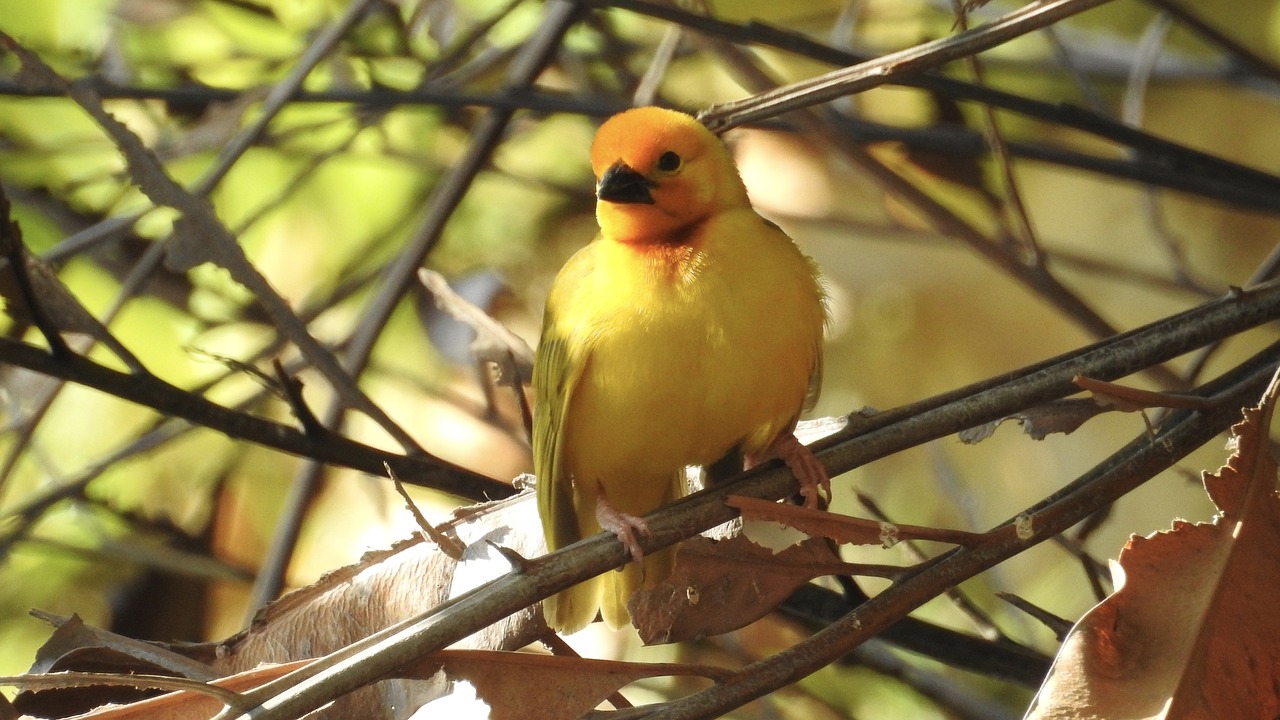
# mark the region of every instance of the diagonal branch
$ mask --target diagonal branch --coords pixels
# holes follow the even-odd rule
[[[396,454],[333,434],[318,440],[290,426],[229,409],[153,376],[140,377],[112,369],[78,355],[58,360],[40,348],[7,338],[0,338],[0,362],[96,389],[119,398],[150,408],[161,414],[180,418],[226,435],[291,454],[382,476],[386,474],[385,463],[406,483],[437,489],[461,497],[478,501],[506,497],[515,492],[509,485],[439,459]]]
[[[871,417],[866,432],[851,430],[823,444],[818,455],[835,475],[897,452],[1075,391],[1072,378],[1079,374],[1112,379],[1173,358],[1199,346],[1280,317],[1280,285],[1280,280],[1216,301],[1057,358],[904,408]],[[311,666],[264,685],[249,694],[256,707],[243,714],[220,713],[219,720],[279,720],[296,717],[387,674],[413,660],[459,640],[496,621],[554,593],[625,563],[630,554],[616,538],[606,532],[573,544],[415,617],[369,636]],[[645,517],[652,533],[639,543],[648,554],[734,518],[734,513],[724,502],[730,494],[777,499],[796,493],[797,483],[789,472],[773,463],[743,474],[734,480],[696,494]],[[1145,435],[1133,444],[1148,462],[1138,470],[1154,472],[1199,445],[1233,420],[1245,399],[1259,391],[1278,359],[1275,345],[1207,391],[1221,392],[1223,384],[1233,388],[1212,411],[1182,411],[1155,440]],[[961,551],[959,567],[973,571],[966,575],[955,572],[952,565],[932,565],[903,585],[912,593],[885,612],[883,595],[877,597],[877,630],[902,616],[909,609],[957,582],[1025,549],[1026,544],[1003,526],[992,532],[988,543]],[[1053,515],[1053,527],[1074,524],[1098,508],[1088,489],[1092,479],[1084,478],[1085,488],[1044,502],[1070,501]],[[768,666],[759,678],[744,671],[740,691],[755,697],[775,687],[780,676],[788,683],[802,675]],[[1036,541],[1048,538],[1039,506],[1032,508]],[[846,617],[835,637],[846,637],[851,629]],[[931,590],[927,598],[915,594],[925,582]],[[690,718],[719,714],[705,710]],[[817,668],[805,663],[806,673]]]
[[[953,36],[946,37],[789,85],[739,101],[723,104],[703,113],[702,120],[717,133],[743,123],[756,122],[785,113],[832,100],[886,83],[895,76],[909,75],[938,67],[948,62],[970,56],[1104,3],[1109,0],[1046,0],[1031,3],[991,22]]]

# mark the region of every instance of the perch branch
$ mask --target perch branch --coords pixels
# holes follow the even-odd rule
[[[1057,358],[901,409],[871,417],[865,432],[835,436],[817,454],[835,475],[891,454],[1075,391],[1070,379],[1078,374],[1115,378],[1170,359],[1206,343],[1280,317],[1280,281],[1213,302]],[[218,720],[282,720],[303,714],[561,590],[625,563],[630,554],[615,537],[605,532],[534,561],[524,573],[507,574],[421,614],[376,633],[326,657],[323,672],[306,667],[250,692],[256,707],[241,715],[221,714]],[[719,685],[670,706],[671,717],[703,717],[721,714],[731,701],[740,704],[813,671],[870,636],[871,611],[878,631],[946,588],[1029,547],[1008,522],[989,533],[990,542],[958,550],[928,565],[819,634],[824,645],[806,650],[809,660],[823,652],[821,664],[790,656],[753,665],[731,685]],[[1275,366],[1277,349],[1274,345],[1204,391],[1221,395],[1213,411],[1181,411],[1171,417],[1155,439],[1144,433],[1121,454],[1120,471],[1114,462],[1100,465],[1101,480],[1089,475],[1025,513],[1037,543],[1070,526],[1113,499],[1117,474],[1140,483],[1219,432],[1238,415],[1240,405],[1258,393]],[[776,463],[770,463],[646,516],[652,534],[639,542],[647,554],[732,519],[735,513],[723,502],[730,494],[778,499],[797,492],[796,479]]]

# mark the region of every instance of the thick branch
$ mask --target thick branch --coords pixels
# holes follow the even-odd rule
[[[1199,346],[1280,317],[1280,284],[1278,280],[1041,364],[871,419],[876,429],[853,437],[855,430],[826,445],[818,455],[836,475],[885,456],[1075,391],[1070,379],[1078,374],[1110,379],[1172,359]],[[299,716],[345,693],[373,681],[422,656],[457,641],[506,616],[567,587],[615,568],[630,559],[627,549],[609,533],[591,537],[529,564],[526,572],[508,574],[422,614],[363,639],[326,658],[321,670],[304,668],[251,692],[252,699],[262,705],[246,714],[218,716],[243,720],[278,720]],[[730,494],[777,499],[797,492],[795,477],[775,463],[746,473],[735,480],[694,495],[646,517],[652,534],[640,543],[647,554],[732,519],[735,513],[723,502]],[[1166,427],[1181,434],[1173,437],[1186,443],[1187,432],[1197,446],[1220,430],[1238,413],[1238,405],[1211,413],[1184,412]],[[1020,541],[1016,544],[994,543],[962,550],[963,568],[986,568],[1028,547]],[[1158,443],[1145,435],[1137,442],[1161,462],[1170,463],[1193,447]],[[947,566],[908,586],[913,594],[920,583],[954,585],[962,579]],[[1097,506],[1077,503],[1069,515],[1057,515],[1054,522],[1065,527],[1082,519]],[[758,694],[764,684],[743,681],[743,692]],[[906,614],[881,615],[877,630]],[[920,604],[929,598],[912,594],[909,601]],[[850,632],[844,620],[838,638]],[[1047,537],[1038,525],[1037,541]],[[1241,400],[1233,394],[1228,403]]]

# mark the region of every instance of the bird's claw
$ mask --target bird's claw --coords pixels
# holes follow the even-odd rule
[[[785,463],[800,484],[800,492],[806,508],[817,508],[820,498],[830,502],[831,494],[831,486],[829,476],[825,467],[812,451],[798,440],[793,433],[788,432],[777,437],[764,451],[748,456],[748,467],[752,467],[773,458],[779,458]]]
[[[601,528],[614,534],[629,552],[634,561],[641,562],[644,557],[644,553],[637,540],[637,535],[648,537],[652,534],[647,524],[642,518],[619,511],[601,491],[597,498],[595,516]]]

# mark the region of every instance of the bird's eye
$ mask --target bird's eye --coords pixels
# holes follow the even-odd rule
[[[661,171],[666,172],[673,172],[681,166],[681,159],[679,155],[672,151],[667,151],[660,156],[657,162],[656,168]]]

